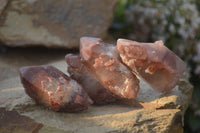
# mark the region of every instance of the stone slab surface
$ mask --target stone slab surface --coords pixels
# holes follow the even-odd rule
[[[68,0],[10,0],[0,0],[0,41],[9,46],[17,47],[18,46],[31,46],[42,45],[47,47],[68,48],[78,48],[79,44],[79,38],[82,36],[93,36],[104,37],[111,23],[115,6],[118,0]]]
[[[5,54],[0,54],[0,115],[1,113],[0,122],[0,132],[6,131],[19,132],[38,132],[45,133],[50,131],[62,133],[86,133],[91,132],[95,133],[142,132],[162,132],[166,133],[177,132],[183,132],[183,119],[184,113],[188,106],[192,93],[192,87],[186,78],[182,77],[176,87],[168,93],[159,93],[152,89],[149,85],[142,81],[140,84],[141,88],[137,98],[134,100],[130,100],[118,101],[118,103],[101,106],[90,106],[89,109],[78,113],[60,113],[49,110],[37,104],[25,94],[24,90],[20,82],[18,72],[19,67],[26,65],[44,65],[48,64],[52,65],[66,73],[67,71],[67,67],[64,58],[65,54],[69,53],[69,51],[57,51],[44,49],[40,50],[31,48],[32,49],[9,49]],[[10,116],[17,119],[15,121],[10,121]]]

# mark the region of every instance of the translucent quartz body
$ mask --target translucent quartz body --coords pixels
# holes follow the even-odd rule
[[[179,79],[181,74],[185,71],[186,67],[185,63],[182,60],[166,47],[164,46],[162,41],[158,41],[154,43],[141,43],[124,39],[118,39],[117,42],[117,48],[123,61],[126,65],[132,69],[132,71],[141,77],[147,82],[156,90],[160,92],[165,92],[169,91],[175,87]]]
[[[115,97],[106,89],[93,77],[81,61],[81,60],[80,56],[75,55],[71,54],[67,54],[65,57],[65,59],[68,65],[68,73],[69,73],[71,78],[72,78],[78,82],[82,85],[84,89],[90,97],[94,102],[94,104],[104,104],[114,102],[116,99],[116,97]]]
[[[122,63],[117,50],[115,46],[108,44],[104,43],[101,39],[97,38],[89,37],[82,37],[80,40],[80,52],[83,63],[94,77],[108,90],[113,94],[122,98],[134,98],[136,97],[139,90],[139,81],[133,73]]]
[[[75,80],[71,79],[66,75],[57,69],[51,66],[26,66],[28,67],[24,67],[20,68],[20,73],[21,81],[25,89],[25,92],[38,103],[43,105],[55,111],[59,111],[74,112],[82,110],[89,108],[88,107],[92,102],[92,101],[87,94],[83,89],[81,85],[78,84]]]

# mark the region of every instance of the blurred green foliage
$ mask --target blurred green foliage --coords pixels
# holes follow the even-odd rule
[[[110,33],[112,34],[115,39],[120,38],[124,38],[131,39],[137,41],[141,41],[150,42],[158,40],[163,40],[166,46],[172,50],[183,59],[187,63],[190,73],[190,81],[194,86],[194,90],[193,95],[190,106],[186,112],[184,122],[184,133],[195,133],[200,132],[200,1],[198,0],[141,0],[119,0],[118,6],[116,7],[114,20],[110,29]]]

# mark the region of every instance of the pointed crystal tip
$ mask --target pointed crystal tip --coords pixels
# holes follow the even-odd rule
[[[90,45],[97,44],[101,42],[103,42],[100,38],[92,37],[81,37],[80,40],[81,47],[88,47]]]

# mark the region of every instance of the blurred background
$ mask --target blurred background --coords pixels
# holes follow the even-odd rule
[[[110,42],[114,42],[119,38],[124,38],[144,42],[153,42],[159,40],[163,40],[166,46],[173,51],[187,63],[190,78],[190,82],[194,85],[194,89],[192,99],[189,107],[185,115],[184,124],[184,133],[200,133],[200,0],[101,0],[97,1],[93,0],[88,0],[84,1],[78,0],[62,0],[58,1],[52,0],[26,0],[0,0],[0,73],[1,89],[8,87],[6,83],[10,82],[9,86],[12,87],[12,82],[20,82],[10,78],[14,76],[18,76],[18,68],[24,65],[38,65],[51,63],[53,60],[64,59],[65,54],[69,52],[78,52],[79,42],[79,38],[82,36],[92,36],[101,37]]]
[[[190,72],[190,82],[194,85],[194,89],[192,99],[189,107],[185,115],[184,124],[184,133],[200,133],[200,1],[198,0],[134,0],[120,0],[115,11],[114,20],[109,30],[110,34],[116,39],[121,37],[122,38],[127,38],[133,40],[147,42],[153,42],[157,40],[162,40],[166,43],[164,44],[173,51],[187,63],[189,74]]]

